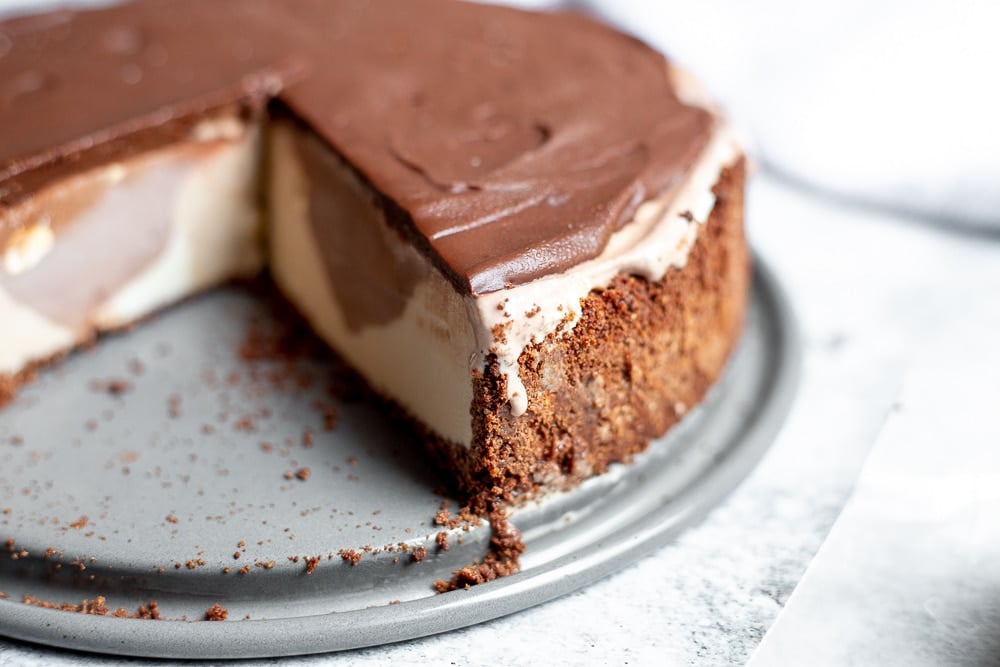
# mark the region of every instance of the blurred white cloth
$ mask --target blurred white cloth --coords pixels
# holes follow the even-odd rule
[[[779,0],[493,0],[529,8],[569,6],[590,10],[660,48],[700,77],[743,130],[763,165],[801,182],[854,199],[941,220],[1000,230],[1000,73],[1000,2],[974,0],[909,2],[905,0],[843,0],[833,3],[808,3]],[[0,14],[28,10],[50,3],[35,0],[0,0]],[[57,4],[85,5],[104,4],[109,0],[63,0]]]
[[[803,183],[859,200],[927,217],[1000,230],[1000,53],[1000,3],[974,0],[910,2],[906,0],[844,0],[833,3],[805,3],[792,0],[578,0],[560,3],[587,8],[654,45],[697,74],[748,135],[763,165]],[[555,6],[557,1],[515,0],[511,4],[534,7]]]

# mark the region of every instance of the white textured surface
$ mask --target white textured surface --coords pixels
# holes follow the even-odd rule
[[[996,345],[996,323],[1000,323],[1000,292],[984,290],[964,301],[972,317],[948,319],[943,329],[935,333],[907,378],[900,398],[867,463],[855,493],[779,619],[752,660],[753,667],[777,665],[996,665],[1000,654],[1000,521],[1000,424],[995,417],[1000,400],[1000,350]],[[986,284],[1000,285],[1000,261],[992,267],[979,266]]]

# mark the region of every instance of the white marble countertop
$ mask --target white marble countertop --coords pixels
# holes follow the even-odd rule
[[[750,478],[701,524],[658,553],[583,591],[506,618],[441,636],[343,654],[286,659],[277,664],[295,665],[415,663],[446,664],[744,664],[776,619],[849,498],[864,461],[898,395],[903,373],[922,364],[921,351],[957,318],[994,317],[978,305],[995,301],[1000,281],[1000,239],[965,234],[839,203],[802,191],[764,173],[751,185],[748,216],[752,241],[788,291],[798,315],[805,340],[804,376],[787,424],[767,456]],[[0,640],[0,667],[24,665],[136,664],[144,661],[106,659]],[[983,320],[982,328],[996,331],[1000,321]]]

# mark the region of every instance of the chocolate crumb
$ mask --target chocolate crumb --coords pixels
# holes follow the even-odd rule
[[[256,431],[256,425],[252,415],[244,415],[234,424],[234,428],[239,431],[248,432],[252,432]]]
[[[421,546],[413,549],[410,555],[411,561],[415,563],[421,562],[425,559],[427,555],[427,551],[425,547]]]
[[[134,618],[149,620],[161,620],[162,618],[160,614],[157,601],[153,600],[147,605],[140,607]]]
[[[225,621],[228,617],[228,610],[217,603],[205,612],[204,619],[207,621]]]
[[[482,561],[477,561],[452,573],[452,578],[448,581],[438,580],[434,585],[434,589],[439,593],[473,586],[516,573],[520,570],[520,555],[524,552],[525,546],[519,532],[510,522],[503,502],[487,496],[476,498],[473,503],[484,509],[492,531],[489,549]],[[462,514],[471,510],[463,508]],[[439,513],[447,509],[443,507]]]
[[[168,415],[172,418],[179,418],[181,415],[181,404],[182,400],[180,396],[176,394],[173,394],[168,397]]]
[[[435,540],[438,547],[442,551],[448,551],[450,546],[448,533],[445,531],[441,531],[437,533]]]
[[[113,396],[119,396],[131,390],[132,384],[126,380],[118,378],[113,378],[106,380],[95,380],[91,381],[90,386],[91,390],[96,392],[107,393]]]
[[[323,429],[328,432],[335,429],[338,417],[338,411],[334,408],[329,406],[325,406],[322,408],[323,416]]]
[[[151,601],[148,605],[140,606],[136,613],[129,615],[126,609],[120,608],[113,611],[108,607],[106,597],[98,596],[93,599],[84,599],[80,604],[66,603],[58,603],[39,599],[32,595],[24,595],[21,602],[26,605],[80,614],[152,620],[160,620],[161,618],[156,601]]]
[[[337,552],[338,554],[345,562],[349,562],[352,566],[356,566],[362,557],[362,554],[354,550],[342,549]]]

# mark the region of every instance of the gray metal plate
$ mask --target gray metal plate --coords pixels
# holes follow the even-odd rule
[[[517,510],[512,517],[528,543],[519,574],[468,590],[435,595],[431,584],[485,553],[489,526],[450,530],[448,551],[437,550],[433,517],[443,503],[434,474],[428,471],[410,437],[365,403],[337,403],[337,427],[323,429],[330,367],[320,359],[247,363],[236,354],[250,323],[272,317],[265,302],[237,288],[218,291],[172,309],[128,333],[109,338],[49,370],[0,415],[0,592],[0,634],[43,644],[124,655],[189,658],[263,657],[332,651],[393,642],[451,630],[512,613],[583,587],[665,544],[711,509],[748,474],[770,443],[786,413],[797,381],[799,349],[792,318],[776,284],[758,259],[747,331],[723,378],[705,403],[630,465],[620,465],[568,493],[556,494]],[[77,614],[22,604],[24,595],[60,604],[106,596],[109,607],[132,610],[154,598],[168,621],[159,622]],[[215,602],[229,609],[228,622],[199,621]],[[427,548],[427,558],[415,563],[401,545]],[[127,380],[128,390],[116,395],[106,384],[111,379]],[[363,554],[355,567],[337,555],[343,549]],[[307,575],[305,557],[323,559]],[[308,467],[307,480],[285,475]],[[303,442],[306,429],[314,433],[311,447]]]

